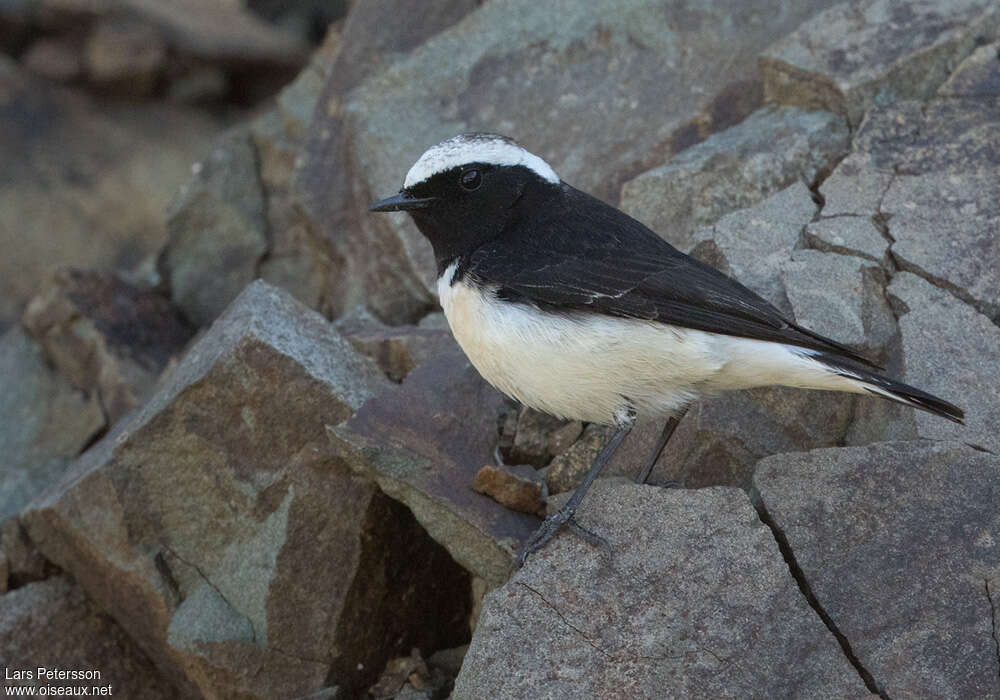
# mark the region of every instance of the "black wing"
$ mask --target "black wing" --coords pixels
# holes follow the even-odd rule
[[[514,218],[500,238],[476,250],[464,260],[460,271],[485,284],[496,287],[501,298],[529,303],[555,311],[585,310],[613,316],[650,320],[715,333],[790,344],[849,357],[876,368],[869,360],[840,344],[796,325],[767,301],[719,271],[678,251],[636,220],[597,199],[564,185],[564,193],[540,206],[533,202],[530,219],[526,214]]]

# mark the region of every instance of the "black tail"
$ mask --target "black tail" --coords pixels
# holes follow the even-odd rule
[[[917,408],[942,417],[964,426],[964,410],[946,401],[914,387],[876,374],[858,362],[826,353],[811,356],[824,363],[839,375],[851,379],[857,380],[868,392],[901,404]]]

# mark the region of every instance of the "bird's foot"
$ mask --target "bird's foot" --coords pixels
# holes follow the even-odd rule
[[[603,550],[610,556],[612,551],[609,542],[604,538],[580,525],[574,518],[574,510],[568,510],[564,507],[546,519],[525,543],[517,559],[517,567],[521,569],[529,555],[543,548],[555,535],[563,525],[586,542]]]

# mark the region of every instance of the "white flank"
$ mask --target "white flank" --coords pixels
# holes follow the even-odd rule
[[[404,181],[404,189],[426,180],[438,173],[447,171],[455,167],[471,163],[485,163],[502,166],[521,165],[533,171],[543,179],[555,184],[560,183],[560,178],[551,167],[543,160],[507,138],[488,134],[472,134],[452,137],[428,149],[409,170]]]
[[[865,385],[856,379],[842,377],[808,356],[810,351],[770,342],[725,336],[653,322],[604,316],[548,313],[526,304],[504,302],[461,281],[450,284],[455,268],[454,263],[437,280],[442,307],[455,337],[470,361],[490,384],[528,406],[561,417],[613,425],[630,406],[645,418],[673,414],[700,395],[717,391],[775,385],[865,393]]]

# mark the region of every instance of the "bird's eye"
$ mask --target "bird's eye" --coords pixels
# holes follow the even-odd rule
[[[476,190],[481,186],[483,178],[481,172],[477,169],[469,169],[462,172],[459,179],[460,186],[465,190],[470,192]]]

